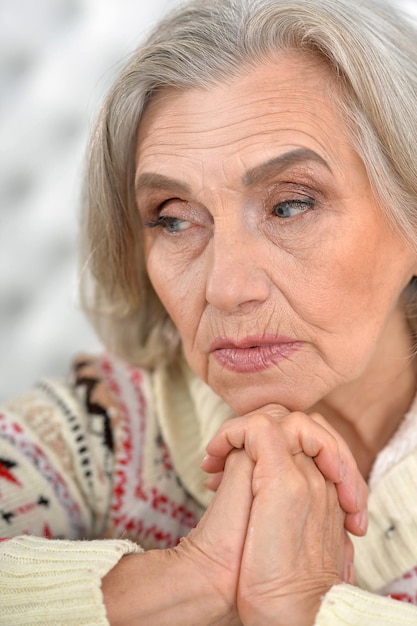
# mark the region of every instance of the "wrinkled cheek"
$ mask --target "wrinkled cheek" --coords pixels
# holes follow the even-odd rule
[[[158,266],[157,270],[149,263],[148,268],[149,277],[158,296],[171,318],[179,333],[183,344],[184,350],[187,354],[191,354],[194,349],[196,335],[203,308],[201,290],[198,280],[194,279],[186,273],[176,271],[174,266],[162,268]]]
[[[368,344],[376,340],[376,336],[384,323],[389,304],[380,302],[379,295],[371,288],[370,281],[364,279],[363,273],[343,268],[334,263],[328,265],[325,272],[310,272],[300,279],[298,286],[299,298],[293,300],[291,304],[297,315],[308,329],[313,344],[316,343],[319,350],[328,362],[333,362],[337,371],[354,366],[357,356],[363,352],[363,357],[371,349]]]
[[[398,293],[381,285],[380,290],[376,290],[374,285],[364,283],[360,281],[356,284],[346,281],[346,288],[342,293],[340,289],[336,295],[334,304],[326,326],[326,344],[329,361],[334,369],[346,380],[352,380],[363,374],[381,344],[388,329],[393,329],[392,323],[398,309]]]

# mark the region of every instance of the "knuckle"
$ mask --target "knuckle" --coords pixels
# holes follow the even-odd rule
[[[262,408],[262,412],[268,414],[276,420],[282,419],[286,417],[290,414],[290,411],[281,405],[275,404],[267,404]]]
[[[326,487],[327,483],[325,478],[318,468],[314,465],[309,475],[309,489],[314,491],[314,493],[319,493],[323,491]]]
[[[287,422],[294,432],[298,432],[307,431],[310,429],[313,424],[311,417],[305,413],[300,411],[295,411],[290,414],[287,419]]]
[[[253,415],[250,420],[248,426],[248,431],[265,431],[269,432],[275,428],[275,422],[273,418],[270,414],[264,412],[260,412]]]
[[[306,503],[311,497],[312,493],[314,493],[314,488],[312,489],[313,486],[306,480],[298,480],[294,485],[292,491],[292,496],[296,503],[303,503],[303,507]]]
[[[310,418],[314,421],[325,427],[328,427],[328,423],[327,421],[320,413],[316,412],[312,412],[310,415]]]

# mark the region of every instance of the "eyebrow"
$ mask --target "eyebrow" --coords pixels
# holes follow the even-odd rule
[[[175,179],[151,172],[145,172],[139,176],[136,182],[136,192],[144,188],[160,190],[164,190],[180,194],[185,193],[191,193],[191,189],[187,184]]]
[[[261,183],[272,176],[284,171],[292,166],[310,161],[318,163],[331,171],[330,167],[326,160],[312,150],[301,148],[297,148],[278,156],[250,169],[244,174],[242,180],[245,187]],[[155,173],[149,172],[144,172],[138,178],[136,182],[136,191],[144,189],[166,190],[172,193],[185,194],[191,193],[191,188],[186,184],[176,179]]]
[[[280,173],[293,166],[310,161],[315,162],[325,167],[330,171],[332,171],[327,161],[315,152],[309,149],[301,148],[297,148],[269,160],[247,171],[243,177],[243,182],[245,186],[255,185],[268,179],[273,175]]]

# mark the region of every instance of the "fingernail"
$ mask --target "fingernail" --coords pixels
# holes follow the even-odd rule
[[[343,581],[349,584],[355,584],[356,577],[355,572],[354,566],[352,562],[347,563],[349,564],[345,564],[344,568]]]
[[[345,479],[346,475],[346,466],[344,461],[343,456],[340,456],[339,470],[340,472],[340,483],[343,483]]]
[[[352,564],[350,563],[352,562],[345,562],[344,566],[343,577],[343,581],[348,583],[350,574]]]
[[[361,513],[359,520],[359,527],[361,531],[365,534],[367,530],[369,521],[368,513],[367,509],[364,509]]]
[[[356,495],[356,503],[358,511],[362,509],[363,507],[363,499],[362,490],[359,488],[357,488]]]

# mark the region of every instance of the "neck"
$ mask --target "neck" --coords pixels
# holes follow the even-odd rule
[[[411,404],[416,393],[417,383],[417,371],[412,356],[412,342],[405,318],[395,333],[388,333],[388,337],[369,364],[366,370],[360,378],[341,387],[324,398],[311,409],[323,415],[336,430],[345,438],[355,457],[362,475],[367,478],[378,453],[388,443]]]

